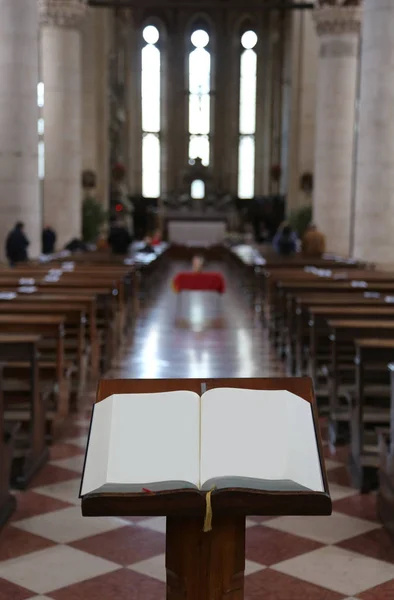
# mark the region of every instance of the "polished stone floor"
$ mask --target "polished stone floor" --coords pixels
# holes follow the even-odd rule
[[[165,600],[164,565],[165,522],[163,518],[113,518],[85,519],[81,518],[78,495],[92,394],[71,421],[61,440],[51,448],[51,460],[36,478],[27,492],[17,494],[18,509],[11,522],[0,533],[0,600]],[[334,453],[325,445],[328,472],[334,508],[333,516],[321,518],[248,518],[246,550],[246,600],[339,600],[354,598],[361,600],[394,600],[394,544],[377,521],[374,494],[361,496],[350,485],[345,465],[346,448]],[[152,301],[142,310],[135,334],[110,375],[116,377],[268,376],[283,375],[282,365],[277,361],[241,287],[237,272],[225,273],[229,288],[223,299],[197,294],[184,297],[180,306],[170,288],[168,277],[153,290]],[[322,420],[322,431],[325,436],[325,424]]]

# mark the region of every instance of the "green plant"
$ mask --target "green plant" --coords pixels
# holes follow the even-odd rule
[[[86,197],[83,202],[82,209],[82,229],[83,241],[87,243],[95,243],[100,233],[100,229],[107,219],[107,214],[104,210],[102,205],[94,197]]]
[[[290,214],[289,221],[292,227],[296,232],[299,237],[302,238],[308,226],[312,221],[312,206],[306,206],[294,211]]]

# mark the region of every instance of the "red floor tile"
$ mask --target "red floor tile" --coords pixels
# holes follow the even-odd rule
[[[21,587],[9,582],[6,580],[0,578],[0,600],[26,600],[31,598],[35,595],[31,592]]]
[[[351,477],[348,470],[346,466],[342,467],[339,467],[335,469],[329,470],[327,474],[329,482],[335,483],[335,484],[348,487],[352,487]]]
[[[262,527],[251,527],[246,530],[246,558],[260,564],[269,566],[294,557],[320,548],[323,544],[311,540],[261,526]]]
[[[354,551],[372,558],[381,560],[386,562],[390,562],[394,564],[394,540],[385,529],[378,529],[369,532],[363,535],[352,538],[338,544],[338,546]],[[394,576],[394,566],[393,568],[393,578]]]
[[[69,458],[83,454],[84,454],[84,449],[70,444],[62,443],[58,443],[60,444],[56,444],[50,448],[50,460],[58,460],[66,458]]]
[[[361,600],[394,600],[394,579],[384,584],[379,586],[378,586],[361,594],[357,597]]]
[[[267,569],[247,577],[245,583],[245,600],[343,600],[343,596],[337,593],[275,571]]]
[[[17,506],[16,510],[11,519],[11,521],[16,521],[28,518],[49,512],[58,510],[72,506],[71,504],[39,494],[31,490],[30,490],[16,494]]]
[[[16,558],[25,554],[45,549],[54,545],[56,545],[49,540],[33,534],[17,529],[10,524],[1,530],[0,535],[0,561]]]
[[[34,478],[29,487],[32,488],[49,485],[54,483],[58,483],[72,479],[76,479],[76,472],[53,465],[47,464]]]
[[[125,569],[121,569],[112,573],[105,575],[64,588],[51,593],[49,596],[55,600],[165,600],[165,584],[156,580],[144,576]]]
[[[372,521],[377,521],[376,495],[371,493],[372,494],[359,494],[339,500],[333,503],[333,509],[334,511],[346,514],[350,516]]]
[[[134,563],[156,556],[165,552],[165,535],[161,533],[137,527],[126,526],[122,528],[95,536],[83,539],[69,545],[75,548],[100,557],[124,566],[128,566]]]

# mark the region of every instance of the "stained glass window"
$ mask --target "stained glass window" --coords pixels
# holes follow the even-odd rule
[[[145,44],[142,49],[141,64],[141,89],[142,111],[142,191],[144,197],[156,198],[160,196],[161,164],[161,143],[160,139],[161,121],[161,54],[158,45],[160,34],[158,29],[152,25],[147,25],[142,33]]]
[[[244,199],[251,198],[254,196],[255,183],[255,149],[256,115],[257,67],[257,55],[254,49],[258,41],[257,34],[253,31],[246,31],[241,38],[240,79],[239,133],[238,168],[238,197]]]
[[[210,130],[210,107],[211,77],[211,56],[208,47],[210,40],[209,34],[204,29],[196,29],[191,36],[191,42],[194,49],[190,52],[189,61],[189,159],[194,160],[200,157],[203,165],[208,166],[210,159],[210,142],[209,138]]]

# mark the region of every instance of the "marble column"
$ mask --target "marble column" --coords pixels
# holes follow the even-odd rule
[[[70,239],[81,236],[81,210],[82,194],[81,183],[82,161],[82,106],[81,45],[80,26],[86,11],[85,0],[40,0],[42,77],[45,91],[43,114],[45,129],[44,139],[45,145],[44,214],[44,220],[58,232],[58,248],[62,248]]]
[[[310,194],[304,192],[300,186],[300,178],[304,173],[314,173],[316,101],[318,62],[318,40],[311,12],[307,10],[291,11],[290,88],[290,120],[288,146],[287,209],[289,213],[311,204]]]
[[[82,26],[82,162],[83,170],[92,170],[96,175],[96,189],[92,191],[96,198],[107,210],[109,205],[109,155],[110,151],[109,142],[109,90],[108,71],[109,41],[110,13],[109,9],[90,9]]]
[[[394,240],[393,235],[394,225],[394,74],[394,2],[390,0],[364,0],[361,58],[361,80],[356,168],[356,189],[354,243],[353,255],[361,259],[367,259],[377,263],[393,263]]]
[[[329,4],[325,3],[313,11],[320,43],[318,65],[318,79],[316,119],[314,197],[313,201],[314,221],[327,237],[327,250],[342,255],[350,255],[351,214],[354,166],[354,138],[359,50],[359,35],[361,20],[361,8],[357,6],[342,6],[343,0],[338,1]]]
[[[4,244],[7,233],[19,219],[25,223],[26,233],[30,240],[29,255],[34,258],[40,253],[41,227],[41,212],[38,175],[38,144],[37,123],[38,119],[37,96],[38,70],[38,11],[36,3],[23,0],[0,0],[0,79],[2,83],[0,90],[0,259],[4,261]]]

